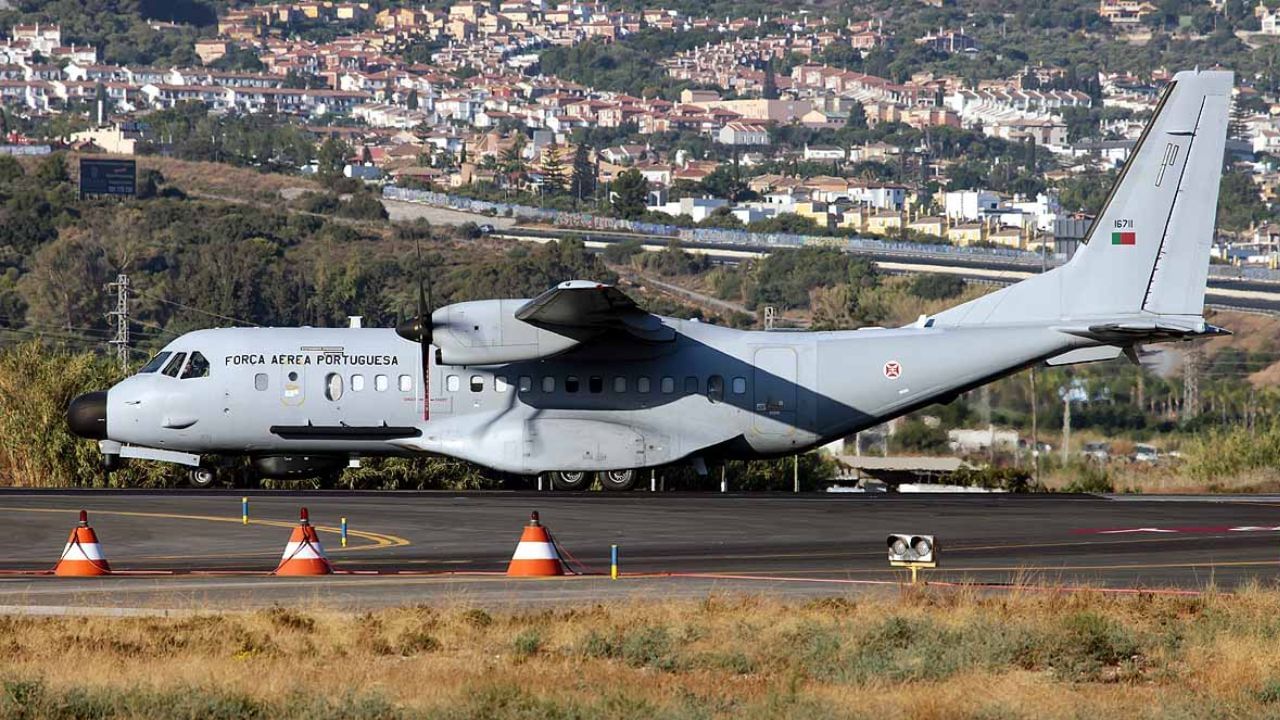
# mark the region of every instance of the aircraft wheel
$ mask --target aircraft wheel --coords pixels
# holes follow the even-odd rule
[[[124,461],[119,454],[103,454],[102,459],[103,469],[109,474],[123,467]]]
[[[636,472],[630,468],[623,470],[612,470],[600,474],[600,479],[602,487],[606,490],[613,491],[628,491],[634,488],[636,481]]]
[[[583,471],[559,471],[551,473],[551,482],[554,489],[564,491],[582,491],[587,489],[590,485],[593,479],[591,474]]]
[[[212,486],[217,481],[217,474],[212,468],[198,467],[189,471],[188,476],[188,482],[191,487],[198,489],[204,489]]]

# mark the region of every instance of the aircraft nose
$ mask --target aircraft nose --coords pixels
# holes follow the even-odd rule
[[[107,439],[107,391],[97,391],[83,394],[75,398],[70,404],[67,411],[67,420],[70,430],[75,434],[83,438],[103,440]]]

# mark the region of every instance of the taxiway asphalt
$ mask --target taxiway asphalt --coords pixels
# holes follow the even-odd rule
[[[719,591],[795,596],[838,595],[894,586],[904,574],[887,566],[885,538],[889,532],[929,533],[939,538],[941,566],[925,576],[932,581],[1121,588],[1231,589],[1252,580],[1268,586],[1280,579],[1280,497],[1103,497],[1052,495],[553,493],[260,492],[250,494],[250,524],[241,524],[241,493],[216,491],[8,491],[0,491],[0,607],[59,613],[69,607],[155,608],[252,607],[281,603],[357,607],[445,601],[542,606],[659,597],[700,597]],[[551,580],[509,580],[500,575],[533,509],[586,576]],[[86,510],[114,570],[128,572],[107,578],[69,579],[23,574],[52,567],[81,508]],[[270,578],[301,507],[306,506],[337,569],[354,573],[314,579]],[[622,580],[608,580],[610,544],[620,546]],[[344,516],[350,527],[348,548],[339,547],[338,526]]]

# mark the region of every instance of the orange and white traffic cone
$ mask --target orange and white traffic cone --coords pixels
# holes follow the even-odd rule
[[[560,557],[547,529],[540,523],[538,511],[533,511],[528,525],[524,529],[507,571],[507,575],[513,577],[527,577],[560,576],[565,573]]]
[[[72,531],[60,559],[54,569],[54,574],[60,576],[98,576],[111,574],[109,565],[102,552],[101,546],[95,532],[88,524],[86,511],[80,510],[79,523]]]
[[[300,510],[300,524],[294,529],[283,554],[282,559],[274,574],[293,576],[322,575],[332,574],[333,570],[320,542],[315,528],[310,524],[308,511],[305,507]]]

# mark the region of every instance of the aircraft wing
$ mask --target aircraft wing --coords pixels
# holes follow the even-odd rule
[[[589,281],[575,280],[561,283],[537,296],[516,310],[515,316],[518,320],[554,331],[575,331],[600,332],[608,330],[622,330],[640,339],[656,342],[666,342],[674,339],[676,331],[662,323],[659,317],[643,310],[628,296],[614,286]]]

